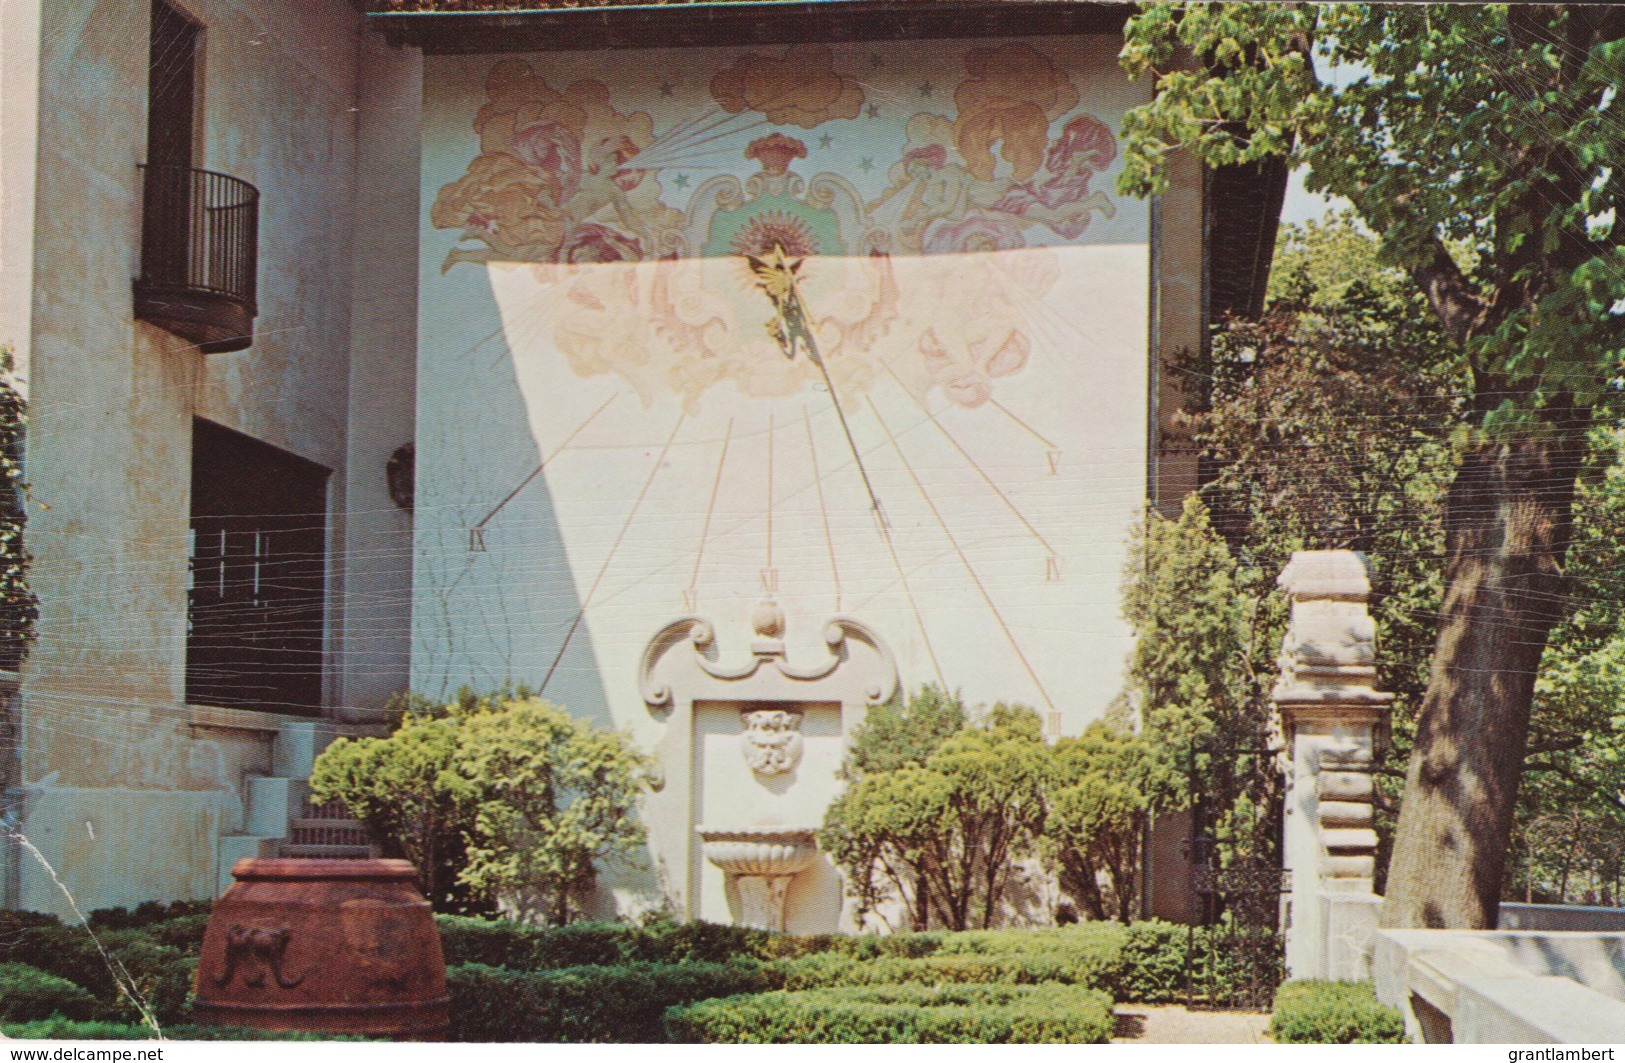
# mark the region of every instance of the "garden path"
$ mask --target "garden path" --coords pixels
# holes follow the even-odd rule
[[[1138,1044],[1271,1044],[1268,1032],[1270,1015],[1262,1012],[1192,1010],[1178,1005],[1162,1006],[1128,1004],[1118,1006],[1116,1013],[1116,1033],[1112,1043]]]

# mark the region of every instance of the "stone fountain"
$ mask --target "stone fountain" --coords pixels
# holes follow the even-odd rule
[[[742,908],[741,924],[752,928],[782,932],[785,928],[785,900],[791,880],[815,861],[817,851],[812,828],[754,827],[725,829],[698,827],[705,857],[736,885]]]

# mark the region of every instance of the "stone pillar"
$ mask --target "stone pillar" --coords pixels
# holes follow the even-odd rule
[[[1373,891],[1376,837],[1373,827],[1373,764],[1377,735],[1393,695],[1376,691],[1375,624],[1366,607],[1370,592],[1364,561],[1352,551],[1305,551],[1295,553],[1277,582],[1291,599],[1291,616],[1280,659],[1281,675],[1272,695],[1282,754],[1281,767],[1288,777],[1284,834],[1285,866],[1292,873],[1287,915],[1287,965],[1291,978],[1368,978],[1371,935],[1380,898]]]

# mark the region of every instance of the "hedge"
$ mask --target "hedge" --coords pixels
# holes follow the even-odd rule
[[[608,966],[627,963],[727,962],[738,957],[763,958],[804,955],[829,948],[838,940],[835,936],[800,937],[707,922],[678,923],[664,919],[643,926],[611,922],[581,922],[560,926],[537,926],[496,919],[442,915],[436,918],[448,964],[474,963],[520,970],[544,970],[583,966]]]
[[[138,1040],[155,1039],[156,1033],[146,1025],[95,1021],[73,1021],[60,1018],[27,1023],[5,1024],[0,1029],[7,1037],[19,1039],[38,1039],[58,1041],[89,1040]],[[180,1041],[329,1041],[357,1042],[373,1040],[360,1036],[261,1030],[237,1027],[209,1027],[189,1025],[162,1026],[165,1039]]]
[[[14,962],[0,964],[0,1022],[22,1023],[48,1019],[57,1016],[73,1019],[89,1019],[97,1008],[97,1001],[88,991],[68,980],[33,967]]]
[[[94,940],[84,927],[67,927],[54,917],[21,912],[0,912],[0,962],[22,963],[80,986],[98,1002],[95,1011],[87,1017],[121,1023],[139,1023],[140,1013],[121,990],[96,942],[121,964],[162,1025],[185,1020],[194,978],[198,946],[189,943],[194,937],[201,942],[196,913],[186,913],[167,922],[115,929],[107,928],[134,920],[130,912],[107,920],[104,912],[92,913],[91,926],[101,923]],[[182,905],[139,907],[138,912]]]
[[[668,1007],[707,998],[757,992],[767,987],[759,964],[746,958],[727,963],[635,964],[577,967],[544,971],[515,971],[466,962],[447,971],[452,1041],[599,1043],[612,1042],[650,1043],[664,1040],[663,1014]]]
[[[896,984],[1013,984],[1066,983],[1111,991],[1122,979],[1122,944],[1127,932],[1119,924],[1097,923],[1056,929],[976,931],[932,936],[931,950],[920,956],[907,947],[858,962],[843,950],[773,964],[768,973],[777,988],[789,990]],[[914,935],[900,935],[895,940],[906,944]]]
[[[829,1044],[890,1043],[1107,1043],[1114,1027],[1110,998],[1098,991],[1057,984],[1030,986],[994,984],[947,986],[884,986],[769,993],[712,1000],[671,1008],[665,1017],[669,1039],[676,1043]]]
[[[1145,1003],[1184,1003],[1186,999],[1186,983],[1192,931],[1190,927],[1154,920],[1132,923],[1125,929],[1118,966],[1108,985],[1102,985],[1118,1000]]]
[[[1271,1024],[1271,1033],[1277,1043],[1293,1044],[1406,1044],[1403,1018],[1399,1011],[1379,1003],[1371,984],[1362,982],[1295,981],[1285,983],[1277,992]]]

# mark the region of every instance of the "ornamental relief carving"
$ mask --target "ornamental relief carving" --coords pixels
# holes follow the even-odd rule
[[[742,721],[745,728],[741,736],[741,752],[748,766],[758,775],[773,776],[787,774],[795,769],[802,755],[804,742],[800,729],[803,717],[801,713],[779,709],[762,709],[742,713]]]

